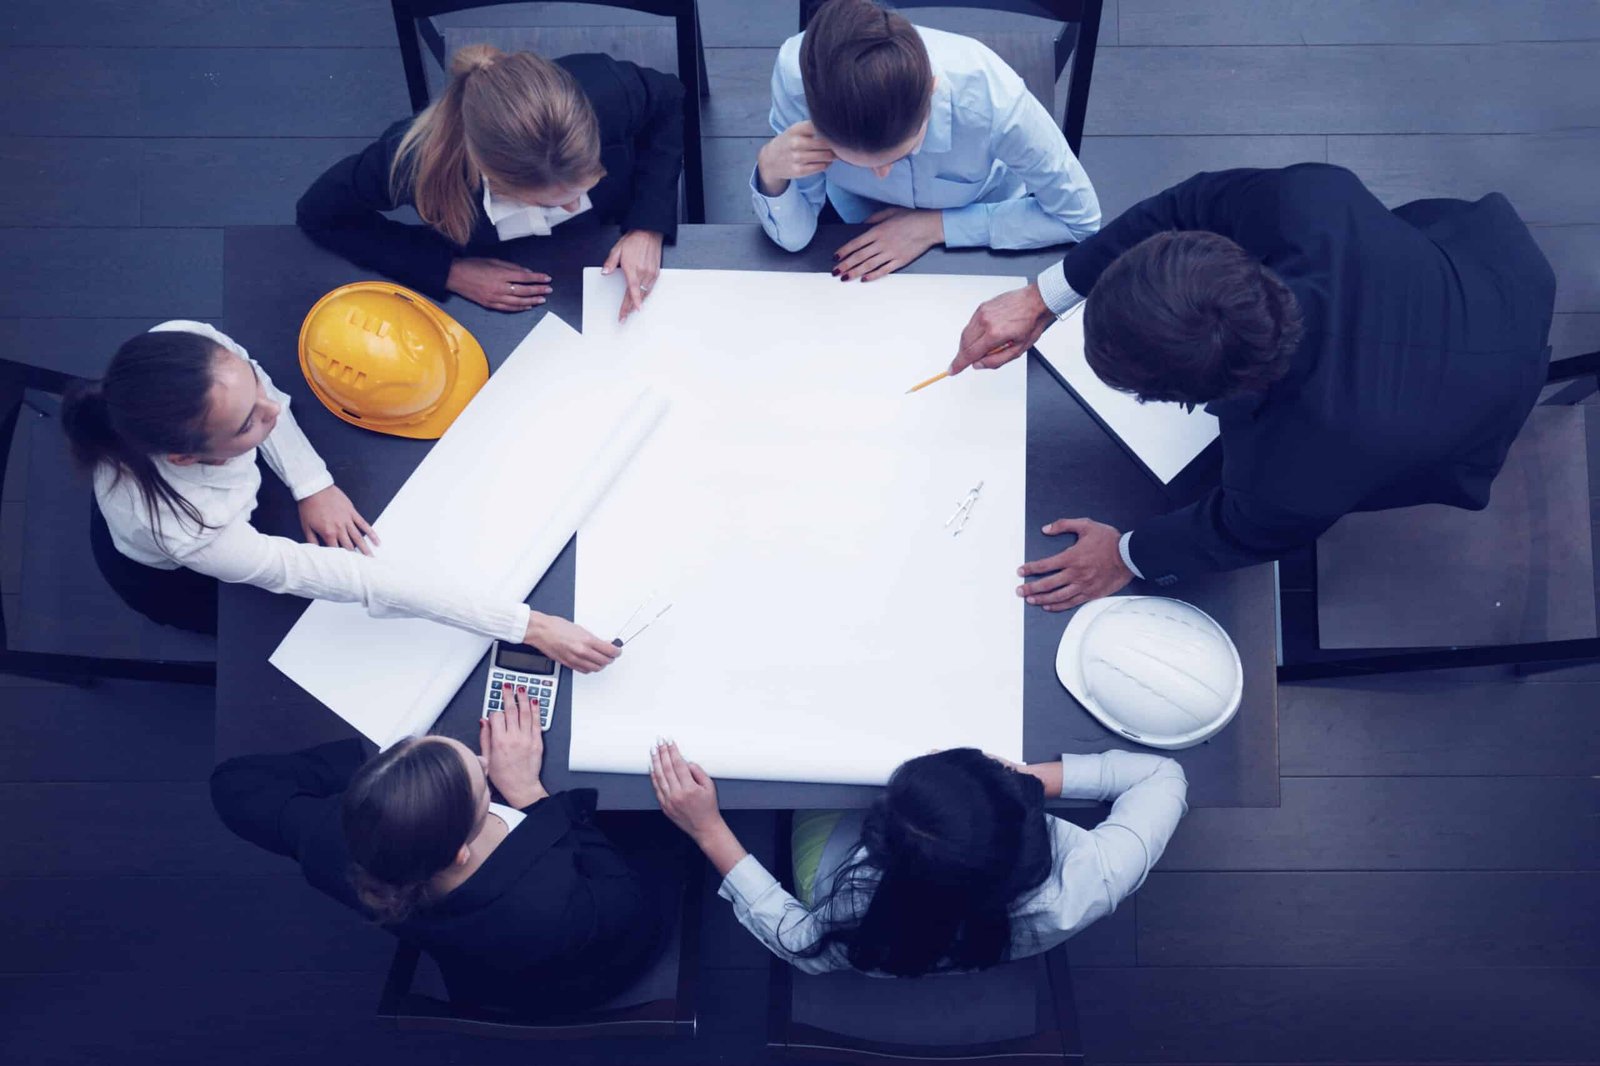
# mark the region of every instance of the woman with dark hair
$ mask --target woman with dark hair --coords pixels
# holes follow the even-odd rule
[[[129,605],[155,621],[199,632],[216,633],[216,583],[246,583],[277,593],[363,604],[374,617],[421,617],[497,639],[536,645],[574,671],[601,670],[619,650],[569,621],[532,611],[514,595],[462,588],[411,568],[392,567],[371,554],[379,539],[333,478],[293,418],[288,399],[241,346],[207,324],[173,320],[125,342],[102,380],[77,384],[65,397],[61,419],[76,459],[93,476],[95,503],[91,516],[91,541],[98,564],[110,584]],[[304,543],[261,533],[250,524],[261,482],[257,450],[298,500]]]
[[[1029,92],[1021,77],[985,45],[969,37],[920,27],[874,0],[828,0],[781,49],[772,74],[771,140],[761,148],[751,182],[753,209],[770,238],[795,252],[810,243],[826,202],[847,222],[872,226],[837,250],[835,276],[871,280],[903,268],[936,244],[952,247],[1031,248],[1081,241],[1099,229],[1100,210],[1095,189],[1048,110]]]
[[[667,74],[598,54],[568,55],[552,61],[531,53],[504,53],[490,45],[462,47],[452,59],[449,82],[437,101],[414,117],[395,123],[367,148],[333,165],[298,202],[298,223],[313,240],[361,266],[379,271],[438,300],[454,293],[494,310],[520,311],[545,303],[552,278],[492,256],[500,242],[550,234],[552,228],[583,215],[581,223],[617,223],[623,231],[604,262],[603,272],[621,269],[628,285],[620,315],[639,309],[659,271],[663,244],[675,237],[683,144],[683,85]],[[426,226],[409,225],[386,218],[382,212],[412,205]]]
[[[342,741],[291,754],[241,757],[224,762],[211,776],[212,801],[228,829],[254,844],[298,861],[310,884],[425,950],[438,962],[452,999],[529,1015],[585,1010],[615,995],[639,976],[658,952],[672,893],[656,887],[671,876],[645,878],[591,820],[596,794],[587,789],[549,795],[539,781],[543,752],[538,709],[509,689],[506,711],[493,714],[480,726],[481,756],[455,740],[434,736],[404,740],[364,763],[360,741]]]
[[[1049,950],[1103,916],[1142,884],[1186,810],[1186,780],[1180,765],[1168,757],[1116,751],[1095,755],[1063,755],[1061,761],[1021,766],[970,749],[953,749],[909,760],[896,770],[882,794],[866,812],[804,816],[796,820],[793,843],[797,900],[745,850],[719,814],[713,780],[667,741],[652,752],[652,782],[664,813],[693,839],[724,878],[719,894],[733,903],[739,921],[780,957],[809,973],[851,969],[887,977],[982,969]],[[1091,832],[1044,812],[1046,796],[1112,802],[1110,814]]]

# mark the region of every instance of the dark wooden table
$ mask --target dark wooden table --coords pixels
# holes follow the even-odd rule
[[[313,245],[293,227],[239,227],[225,231],[225,330],[250,351],[292,399],[298,420],[342,487],[367,516],[377,516],[432,445],[363,431],[333,418],[311,394],[297,366],[296,341],[302,318],[319,296],[342,284],[372,277]],[[1039,532],[1044,523],[1059,517],[1091,516],[1125,529],[1172,506],[1168,492],[1142,470],[1035,358],[1005,371],[1028,373],[1027,558],[1043,557],[1066,545]],[[1236,641],[1245,669],[1244,703],[1235,721],[1211,742],[1178,754],[1191,781],[1190,802],[1209,806],[1275,806],[1278,802],[1274,587],[1270,567],[1258,568],[1191,581],[1169,591],[1211,613]],[[306,606],[304,601],[243,586],[225,586],[221,597],[217,729],[217,756],[285,749],[353,734],[352,729],[267,663],[269,656]],[[1025,624],[1024,745],[1028,760],[1125,746],[1077,705],[1054,677],[1055,648],[1070,615],[1028,609]],[[829,269],[832,251],[856,230],[852,227],[824,228],[808,250],[792,256],[773,245],[756,225],[687,226],[665,257],[665,267],[803,271]],[[555,291],[546,307],[581,330],[581,270],[601,261],[611,241],[597,230],[573,229],[505,246],[500,255],[553,275]],[[544,779],[549,788],[596,786],[602,807],[635,808],[655,805],[646,776],[577,774],[567,770],[571,707],[564,687],[547,740]],[[865,787],[729,780],[718,784],[727,808],[862,807],[877,790]],[[912,265],[910,272],[1034,275],[1060,252],[1004,253],[934,250]],[[443,306],[480,340],[493,367],[499,365],[534,325],[540,312],[501,315],[454,297]],[[527,601],[541,611],[571,616],[575,553],[570,543]],[[255,522],[264,531],[298,537],[299,523],[288,491],[268,472]],[[475,743],[480,689],[476,671],[442,716],[434,730]],[[815,328],[798,306],[792,319],[773,328]],[[955,352],[954,336],[947,351],[929,354],[934,364]],[[1129,592],[1157,592],[1136,582]]]

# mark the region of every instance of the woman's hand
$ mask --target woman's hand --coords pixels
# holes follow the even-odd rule
[[[488,777],[510,805],[520,810],[549,795],[540,782],[543,753],[543,742],[538,706],[514,686],[503,684],[504,709],[491,714],[480,721],[480,747],[487,764]]]
[[[602,274],[609,274],[620,267],[627,286],[617,321],[624,321],[633,312],[639,310],[655,284],[660,271],[663,241],[663,234],[645,230],[633,230],[624,234],[612,248],[602,268]]]
[[[539,648],[568,668],[579,673],[590,673],[602,670],[621,654],[621,649],[596,637],[586,629],[568,620],[531,611],[523,642]]]
[[[373,545],[381,544],[380,540],[343,491],[336,486],[330,486],[299,501],[298,508],[306,543],[340,547],[372,555],[368,541]]]
[[[836,158],[828,142],[818,133],[810,120],[804,120],[793,125],[767,142],[758,153],[757,168],[758,185],[765,196],[774,197],[781,195],[787,188],[789,181],[819,173],[826,169]]]
[[[714,782],[700,766],[684,759],[673,741],[658,741],[651,753],[651,781],[659,804],[664,814],[696,843],[721,875],[725,876],[747,853],[727,825],[720,812]]]
[[[489,309],[510,312],[523,311],[542,304],[552,289],[550,276],[532,271],[510,262],[489,258],[459,258],[452,263],[446,283],[448,290]]]
[[[884,276],[909,264],[933,246],[944,242],[942,211],[894,207],[879,210],[865,220],[873,226],[838,249],[834,257],[839,263],[831,272],[845,282],[857,277],[866,282]]]

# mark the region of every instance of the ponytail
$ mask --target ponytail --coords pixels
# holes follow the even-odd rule
[[[420,218],[458,246],[467,245],[479,213],[480,180],[518,190],[569,186],[596,180],[602,175],[598,122],[591,105],[578,83],[564,68],[529,52],[506,54],[491,45],[473,45],[459,49],[452,58],[449,82],[438,100],[421,112],[401,139],[389,176],[391,195],[398,202],[408,193]]]
[[[162,454],[201,454],[208,448],[204,427],[218,346],[204,337],[183,330],[143,333],[124,343],[113,358],[104,380],[74,382],[63,398],[61,423],[78,466],[90,474],[104,463],[118,479],[130,477],[138,489],[153,529],[159,539],[163,511],[174,512],[201,531],[209,528],[197,508],[162,477],[153,457]]]

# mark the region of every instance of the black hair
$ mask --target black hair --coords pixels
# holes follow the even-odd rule
[[[363,764],[343,795],[341,824],[352,863],[351,880],[361,902],[381,924],[397,924],[431,901],[430,880],[453,863],[461,847],[469,841],[477,820],[477,804],[468,770],[454,747],[441,741],[409,737]]]
[[[198,455],[208,448],[205,426],[220,346],[199,334],[178,330],[141,333],[120,346],[102,380],[76,382],[65,392],[61,421],[77,464],[88,472],[105,463],[120,477],[133,478],[158,536],[163,507],[192,522],[198,531],[208,528],[197,508],[163,478],[152,457],[165,454]]]
[[[928,116],[934,80],[930,60],[917,29],[901,15],[870,0],[826,0],[807,23],[799,54],[802,79],[811,121],[821,136],[844,148],[871,153],[886,151],[913,137]]]
[[[1265,389],[1287,372],[1303,331],[1297,298],[1276,274],[1228,238],[1205,231],[1168,231],[1149,237],[1114,260],[1096,282],[1084,313],[1085,353],[1088,364],[1106,384],[1146,400],[1203,404]]]
[[[991,967],[1007,959],[1012,940],[1011,908],[1017,900],[1043,883],[1053,870],[1051,838],[1043,813],[1042,782],[969,747],[919,757],[901,764],[867,814],[856,852],[866,852],[836,872],[828,892],[813,904],[830,926],[818,941],[797,955],[813,958],[841,944],[853,969],[914,977],[941,969],[970,970]]]

